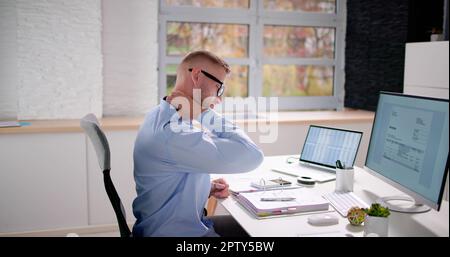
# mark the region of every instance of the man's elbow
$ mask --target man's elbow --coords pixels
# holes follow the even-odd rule
[[[256,148],[251,151],[248,151],[248,152],[245,159],[246,159],[245,171],[242,172],[248,172],[253,170],[257,168],[261,165],[264,160],[264,153],[258,148]]]
[[[256,167],[259,167],[262,163],[264,160],[264,154],[261,149],[257,149],[257,151],[255,153],[255,163]]]

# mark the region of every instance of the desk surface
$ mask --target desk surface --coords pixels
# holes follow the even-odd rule
[[[347,219],[334,212],[340,219],[338,224],[330,226],[316,226],[310,225],[307,221],[309,213],[286,217],[277,217],[259,220],[255,218],[248,212],[233,198],[229,198],[219,201],[251,236],[262,237],[271,237],[275,236],[284,237],[309,236],[316,236],[339,235],[363,236],[363,226],[354,226],[350,225]],[[448,201],[443,201],[440,212],[433,210],[428,212],[419,214],[410,214],[391,212],[389,220],[389,236],[449,236],[449,210]],[[380,197],[396,195],[403,195],[403,193],[360,168],[355,168],[355,175],[354,192],[365,201],[370,204]],[[214,174],[213,178],[224,177],[230,185],[237,181],[248,178],[263,177],[281,177],[296,183],[296,179],[291,176],[281,174],[270,170],[275,164],[285,162],[287,156],[275,156],[271,157],[266,157],[262,165],[257,169],[248,173],[228,175]],[[335,181],[318,184],[310,189],[320,194],[322,194],[334,191],[335,185]]]
[[[283,112],[275,112],[271,114],[263,113],[257,113],[264,119],[240,119],[236,117],[236,123],[240,124],[260,122],[271,122],[303,124],[311,124],[311,122],[318,124],[331,122],[336,124],[350,122],[372,122],[374,117],[374,113],[368,111],[347,109],[343,111],[305,111]],[[0,134],[42,133],[75,132],[82,132],[79,123],[79,119],[71,120],[24,120],[32,124],[28,126],[16,127],[0,128]],[[138,117],[107,117],[99,120],[101,125],[104,130],[137,130],[144,120],[144,116]]]

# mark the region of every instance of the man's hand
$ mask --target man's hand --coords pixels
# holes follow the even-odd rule
[[[183,119],[195,119],[201,113],[207,109],[202,109],[201,105],[192,99],[192,97],[188,96],[188,95],[181,91],[173,91],[170,96],[167,97],[167,101],[176,108],[178,109],[178,112]]]
[[[223,178],[218,178],[220,179],[213,180],[211,183],[210,197],[211,196],[213,196],[220,199],[221,198],[227,198],[230,194],[228,188],[229,190],[229,186]]]

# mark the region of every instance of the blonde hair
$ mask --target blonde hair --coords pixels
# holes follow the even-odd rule
[[[181,65],[184,69],[186,65],[187,66],[191,65],[196,62],[202,60],[207,60],[213,64],[215,64],[221,66],[225,71],[227,75],[231,72],[229,64],[224,61],[224,60],[213,53],[208,51],[203,50],[197,51],[191,52],[184,57],[182,61],[180,67]],[[193,67],[188,67],[191,68]]]

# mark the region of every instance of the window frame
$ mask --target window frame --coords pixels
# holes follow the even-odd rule
[[[309,65],[330,66],[334,67],[333,80],[333,92],[331,96],[278,96],[278,110],[292,110],[343,109],[344,91],[344,62],[345,40],[345,12],[346,0],[336,0],[336,12],[332,14],[324,13],[313,13],[297,11],[274,11],[264,10],[263,1],[249,0],[249,9],[229,8],[204,8],[183,6],[179,7],[167,6],[164,0],[159,0],[158,27],[158,43],[159,47],[158,70],[158,94],[159,102],[167,93],[166,66],[181,63],[182,57],[166,56],[166,34],[167,22],[219,23],[224,24],[240,24],[249,26],[248,56],[244,58],[223,58],[231,65],[248,65],[248,97],[262,97],[263,79],[263,65],[270,64],[287,65],[291,64],[300,65]],[[263,30],[265,25],[296,26],[321,27],[327,27],[335,29],[334,59],[286,57],[266,58],[263,53]],[[216,106],[217,111],[231,111],[233,110],[223,110],[224,106]],[[234,97],[226,97],[225,101],[229,100]],[[264,97],[269,104],[269,97]],[[244,111],[239,109],[235,111]]]

